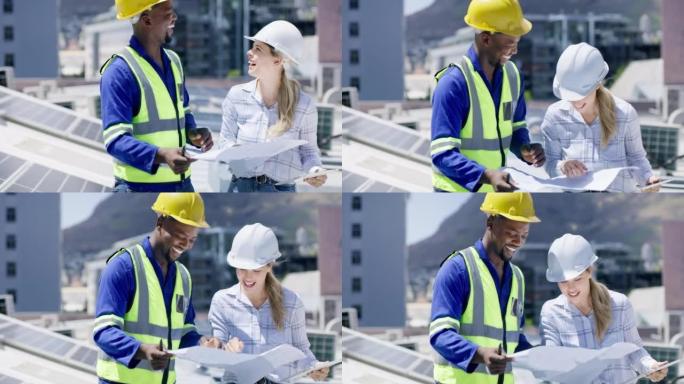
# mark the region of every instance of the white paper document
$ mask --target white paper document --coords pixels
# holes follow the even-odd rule
[[[311,173],[308,173],[294,180],[297,182],[301,182],[306,180],[307,179],[316,177],[329,174],[329,173],[333,172],[333,170],[325,169],[320,169],[319,171]]]
[[[530,370],[535,378],[563,384],[589,383],[596,378],[610,365],[617,362],[629,354],[640,349],[636,344],[623,342],[598,350],[582,348],[550,346],[541,346],[510,355],[514,358],[512,364],[515,368]]]
[[[587,172],[584,176],[572,177],[560,176],[552,178],[541,168],[533,167],[525,163],[513,155],[507,156],[507,166],[502,170],[509,173],[513,182],[520,190],[530,192],[587,191],[606,191],[615,179],[622,172],[636,167],[622,167],[606,169],[592,172]]]
[[[306,379],[308,375],[315,371],[325,368],[332,368],[337,365],[342,364],[342,360],[334,360],[336,361],[324,362],[318,362],[314,367],[295,374],[289,377],[282,380],[273,375],[269,376],[273,381],[279,382],[290,383],[295,381],[300,382],[304,381],[304,380],[313,382],[315,381]]]
[[[216,149],[202,153],[188,152],[189,156],[194,159],[208,161],[219,161],[229,163],[234,161],[263,159],[262,162],[285,151],[292,149],[307,143],[305,140],[290,140],[281,139],[268,142],[248,144],[243,144],[222,149]]]
[[[207,367],[221,368],[225,369],[224,382],[245,383],[253,383],[265,377],[279,367],[301,359],[306,357],[302,351],[290,345],[285,344],[258,355],[238,353],[234,353],[218,349],[201,347],[193,347],[170,351],[170,353],[181,359],[186,359]]]

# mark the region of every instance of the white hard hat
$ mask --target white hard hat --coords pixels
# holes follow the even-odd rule
[[[240,269],[255,270],[263,267],[280,257],[278,242],[274,232],[269,228],[259,223],[247,225],[240,229],[233,239],[232,246],[227,256],[227,261],[230,266]]]
[[[571,280],[577,277],[598,260],[589,242],[581,236],[570,234],[565,234],[553,242],[549,250],[547,262],[548,268],[546,272],[546,277],[549,282],[559,282]]]
[[[573,101],[581,100],[597,88],[601,81],[604,80],[609,70],[608,64],[604,60],[599,50],[585,42],[577,44],[571,45],[564,50],[557,63],[556,72],[553,83],[553,91],[555,96],[562,100]]]
[[[298,65],[301,57],[304,41],[301,33],[297,27],[288,21],[281,20],[277,20],[266,25],[253,36],[244,36],[244,38],[253,41],[259,41],[267,44],[271,46],[278,52],[282,54],[289,60]]]

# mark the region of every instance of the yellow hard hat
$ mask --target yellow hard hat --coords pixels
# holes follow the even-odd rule
[[[542,221],[536,216],[531,194],[526,192],[522,192],[500,193],[487,193],[481,206],[480,210],[486,213],[496,215],[500,215],[514,221],[533,223],[537,223]]]
[[[117,19],[121,20],[124,19],[128,19],[135,16],[152,7],[157,4],[167,1],[168,0],[115,0],[115,3],[117,11]]]
[[[524,18],[521,7],[518,0],[472,0],[469,5],[465,19],[466,24],[478,30],[492,32],[497,32],[512,36],[521,36],[527,34],[532,28],[531,22]]]
[[[167,215],[184,224],[196,227],[206,228],[210,226],[205,222],[205,213],[203,200],[199,193],[160,193],[151,208],[155,212],[160,215]]]

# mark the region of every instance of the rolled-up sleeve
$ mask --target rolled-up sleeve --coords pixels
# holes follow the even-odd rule
[[[647,181],[652,175],[652,169],[642,142],[640,122],[637,114],[633,107],[630,105],[627,119],[625,149],[627,161],[627,165],[636,167],[639,169],[632,173],[635,178],[641,186],[645,185]]]
[[[542,345],[549,346],[562,346],[560,336],[560,332],[555,320],[556,316],[554,312],[552,304],[550,302],[546,302],[543,306],[541,311],[540,328],[540,333],[542,341]]]
[[[317,109],[315,104],[312,100],[308,105],[302,118],[302,124],[299,138],[308,142],[300,147],[300,156],[303,169],[304,172],[308,172],[313,166],[321,166],[320,153],[317,143],[317,137],[318,115]]]
[[[237,143],[238,129],[237,119],[238,115],[233,102],[230,100],[230,91],[222,103],[222,124],[219,136],[219,149],[233,146]]]
[[[650,371],[650,367],[656,362],[643,347],[643,343],[638,333],[636,325],[634,310],[630,302],[626,299],[622,313],[622,319],[621,324],[625,342],[632,343],[642,348],[630,354],[627,358],[632,368],[642,374]]]
[[[296,367],[295,371],[301,371],[312,368],[317,361],[310,349],[310,343],[307,336],[306,327],[305,309],[301,299],[297,298],[295,306],[292,312],[291,329],[292,340],[291,341],[292,346],[302,351],[306,357],[295,362]]]
[[[224,343],[228,341],[231,337],[228,327],[230,319],[226,317],[227,312],[227,308],[221,295],[221,290],[220,292],[215,293],[212,299],[208,315],[208,319],[212,327],[212,332],[213,336],[218,338]]]
[[[562,166],[562,147],[558,130],[553,123],[554,118],[553,116],[554,112],[550,110],[547,110],[541,126],[541,130],[544,140],[544,148],[546,160],[545,163],[545,167],[548,174],[552,177],[559,176],[563,174],[560,170]]]

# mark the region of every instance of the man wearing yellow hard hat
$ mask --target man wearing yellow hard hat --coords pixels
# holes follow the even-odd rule
[[[531,348],[522,331],[524,323],[524,279],[521,270],[510,262],[514,255],[524,244],[528,236],[530,223],[540,222],[535,213],[532,197],[529,193],[516,192],[512,193],[487,193],[480,209],[487,214],[485,234],[473,246],[451,254],[441,265],[434,283],[429,334],[430,342],[435,352],[434,379],[439,384],[513,384],[513,377],[509,354]]]
[[[96,316],[93,337],[100,350],[97,362],[97,373],[100,383],[153,383],[172,384],[176,382],[175,363],[168,350],[200,345],[208,347],[221,348],[220,339],[199,335],[194,324],[195,312],[191,301],[192,285],[190,273],[177,259],[186,251],[191,249],[196,239],[199,228],[206,228],[203,199],[196,193],[161,193],[152,207],[157,214],[157,221],[153,232],[139,244],[119,250],[110,257],[101,277],[96,306]]]
[[[516,65],[510,60],[517,52],[517,46],[520,38],[531,30],[532,26],[524,17],[518,0],[471,0],[465,19],[466,24],[475,29],[474,42],[465,56],[458,61],[439,71],[435,76],[437,83],[433,98],[431,133],[431,155],[433,167],[433,189],[440,192],[469,192],[510,191],[515,189],[508,174],[498,170],[506,164],[506,158],[511,152],[533,166],[542,166],[545,160],[543,148],[539,143],[531,144],[525,121],[526,109],[522,77]]]
[[[185,77],[179,56],[171,50],[162,47],[171,40],[176,20],[172,0],[115,0],[118,19],[129,19],[133,25],[133,34],[127,47],[110,58],[100,70],[102,77],[100,87],[104,145],[114,161],[115,192],[194,192],[190,176],[190,164],[193,160],[184,153],[186,143],[207,151],[214,145],[209,129],[197,127],[189,106],[189,98],[185,85]]]

